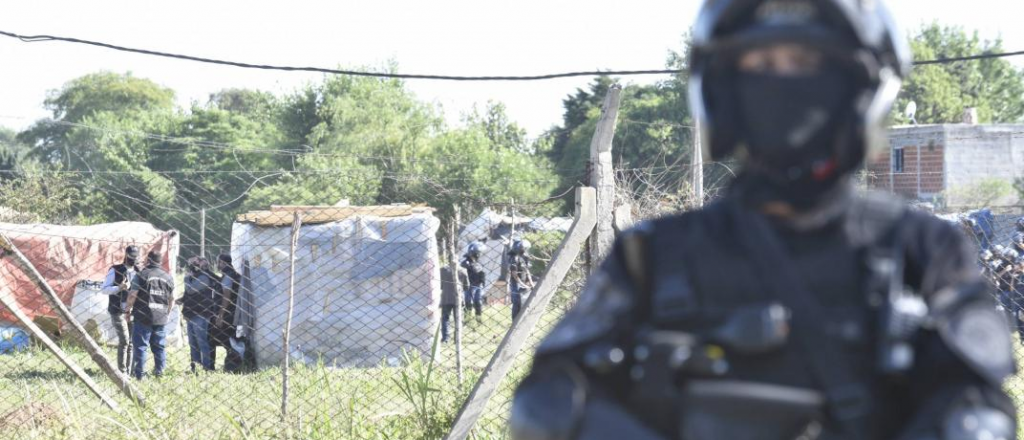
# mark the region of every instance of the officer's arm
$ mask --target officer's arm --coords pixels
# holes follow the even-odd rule
[[[220,286],[222,294],[222,298],[217,319],[217,325],[221,327],[224,323],[225,315],[232,302],[232,295],[234,294],[232,278],[224,273]]]
[[[998,311],[987,285],[973,269],[974,255],[964,237],[952,227],[936,219],[928,218],[914,222],[907,239],[906,272],[908,284],[922,294],[929,306],[932,324],[919,335],[914,370],[908,374],[910,399],[915,413],[911,423],[904,428],[903,439],[979,440],[1016,437],[1016,414],[1012,401],[1002,389],[1002,381],[1016,370],[1009,331],[1004,315]]]
[[[108,295],[115,295],[119,294],[121,290],[120,286],[115,285],[114,282],[116,278],[115,270],[112,267],[108,272],[101,287],[102,293]]]
[[[623,247],[621,238],[602,265],[589,279],[577,303],[544,339],[538,347],[531,372],[516,391],[510,421],[514,440],[589,438],[594,439],[628,438],[635,439],[657,439],[657,435],[640,423],[619,404],[630,379],[623,363],[624,351],[629,350],[635,292],[624,267]]]
[[[137,299],[139,291],[141,287],[141,280],[137,273],[132,279],[128,297],[127,298],[125,311],[126,315],[130,315],[133,309],[133,307]]]

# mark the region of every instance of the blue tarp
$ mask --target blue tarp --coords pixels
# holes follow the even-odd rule
[[[14,327],[0,326],[0,354],[6,354],[29,349],[30,340],[29,335],[20,328]]]

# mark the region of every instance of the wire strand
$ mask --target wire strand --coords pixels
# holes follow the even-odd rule
[[[261,64],[225,60],[130,47],[77,38],[48,35],[23,35],[12,32],[0,30],[0,35],[30,43],[56,41],[87,45],[125,52],[212,64],[254,69],[286,71],[291,72],[308,72],[378,78],[459,81],[533,81],[577,77],[660,75],[676,75],[685,73],[684,69],[599,70],[566,72],[534,75],[506,75],[480,76],[425,74],[407,74],[324,68],[308,66],[288,66]],[[913,65],[928,65],[1017,56],[1024,55],[1024,50],[999,53],[989,53],[967,56],[914,61]]]

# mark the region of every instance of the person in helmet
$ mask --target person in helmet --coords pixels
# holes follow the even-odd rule
[[[1015,438],[1017,412],[1000,385],[1016,368],[1009,331],[975,265],[976,254],[956,226],[908,207],[891,196],[856,191],[851,178],[874,147],[884,145],[886,117],[910,65],[909,50],[881,1],[825,0],[710,0],[705,3],[692,30],[689,85],[692,114],[700,123],[708,160],[736,158],[741,170],[722,197],[698,210],[645,222],[617,237],[611,252],[589,279],[577,303],[537,346],[530,374],[517,386],[509,424],[514,439],[950,439]]]
[[[1012,243],[1012,247],[1019,253],[1024,252],[1024,232],[1018,231],[1013,234],[1011,239]]]
[[[997,288],[997,297],[1001,306],[1006,312],[1013,327],[1024,341],[1024,259],[1016,244],[1016,237],[1014,237],[1014,245],[1007,247],[1001,247],[999,258],[1002,262],[994,275]]]
[[[484,267],[481,262],[481,257],[487,248],[484,244],[478,241],[474,241],[469,246],[460,263],[460,266],[466,269],[469,283],[469,289],[464,292],[464,302],[467,315],[470,311],[470,307],[474,310],[478,321],[482,318],[482,298],[484,286],[486,285],[486,272]]]
[[[508,262],[509,266],[510,296],[512,304],[511,312],[513,321],[517,317],[521,309],[523,296],[529,293],[533,286],[533,280],[530,271],[530,260],[528,252],[531,246],[530,241],[522,238],[513,240],[509,254],[509,258]]]

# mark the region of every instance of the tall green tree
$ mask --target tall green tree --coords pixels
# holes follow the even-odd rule
[[[18,163],[26,155],[27,150],[22,143],[17,140],[15,131],[5,127],[0,127],[0,181],[12,179],[17,168]]]
[[[60,89],[51,91],[43,106],[52,113],[52,119],[39,121],[18,136],[20,140],[33,147],[34,155],[44,161],[63,164],[67,169],[75,169],[84,164],[77,163],[83,151],[75,151],[77,147],[68,142],[69,133],[99,115],[105,113],[131,118],[141,112],[171,112],[174,106],[174,92],[147,79],[139,78],[127,73],[97,72],[69,81]]]
[[[921,124],[959,123],[966,107],[977,107],[979,121],[983,123],[1003,123],[1020,121],[1024,115],[1024,71],[1002,57],[978,60],[916,66],[906,82],[893,110],[893,121],[898,124],[910,123],[903,111],[911,100],[917,104],[916,121]],[[1001,39],[985,40],[980,38],[977,31],[969,33],[960,27],[946,26],[933,23],[920,29],[910,41],[914,57],[919,60],[961,57],[989,53],[1000,53],[1004,51]]]

